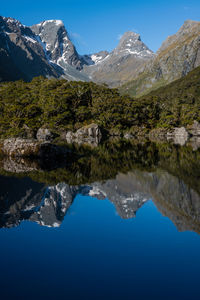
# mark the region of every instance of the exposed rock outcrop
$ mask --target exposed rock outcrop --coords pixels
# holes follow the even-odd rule
[[[92,124],[85,126],[79,129],[74,133],[70,131],[66,133],[66,139],[68,143],[89,144],[94,145],[98,145],[102,137],[102,134],[100,129],[98,125],[93,123]]]
[[[37,140],[41,142],[50,141],[52,141],[54,137],[54,135],[49,129],[45,128],[41,128],[39,129],[38,130],[36,136]]]
[[[20,157],[15,157],[15,158],[8,156],[10,157],[3,157],[5,158],[0,161],[0,164],[5,171],[15,173],[23,173],[35,171],[38,171],[38,163],[32,160],[24,160],[24,158]]]
[[[193,136],[200,136],[200,123],[195,120],[192,125],[193,126],[189,126],[188,129],[189,133]]]
[[[42,143],[35,140],[31,140],[18,138],[11,138],[9,139],[3,140],[0,144],[0,152],[5,155],[13,157],[40,157],[47,158],[59,156],[63,156],[68,155],[69,151],[66,147],[62,147],[46,142]]]
[[[31,80],[34,77],[42,75],[46,77],[52,76],[53,77],[59,77],[59,73],[49,62],[47,58],[42,44],[38,42],[37,38],[33,32],[29,27],[23,25],[18,21],[12,18],[0,17],[0,81],[14,80],[23,79],[27,81]]]
[[[172,140],[174,144],[185,145],[185,144],[188,140],[190,135],[189,134],[185,127],[182,127],[178,128],[174,128],[171,132],[167,132],[167,138],[168,140]]]
[[[151,141],[170,141],[174,143],[182,146],[186,144],[188,142],[193,145],[194,149],[198,149],[199,142],[198,137],[200,137],[200,123],[195,120],[191,126],[184,127],[180,127],[172,128],[171,130],[164,128],[158,128],[154,129],[149,132],[149,137]]]
[[[22,79],[29,81],[34,77],[41,75],[47,77],[63,77],[69,80],[76,80],[89,81],[88,75],[80,73],[80,69],[82,69],[82,65],[87,63],[78,55],[75,47],[71,41],[62,21],[58,20],[51,20],[45,21],[31,27],[25,26],[15,19],[11,18],[0,17],[0,81],[4,81]]]
[[[199,22],[189,20],[184,22],[183,26],[181,27],[177,33],[169,37],[165,40],[153,59],[145,65],[145,66],[133,80],[126,84],[122,87],[122,91],[125,93],[129,92],[132,95],[139,95],[144,93],[147,94],[151,90],[166,85],[171,82],[184,76],[195,68],[200,65],[200,22]]]
[[[105,83],[112,87],[117,86],[134,78],[143,67],[145,63],[154,57],[154,53],[142,42],[139,34],[129,31],[122,36],[118,45],[112,52],[108,54],[102,59],[96,62],[96,64],[85,68],[83,70],[91,76],[92,80],[98,83]]]

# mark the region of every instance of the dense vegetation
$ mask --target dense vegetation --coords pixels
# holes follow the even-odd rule
[[[187,76],[153,92],[148,95],[138,99],[133,99],[127,95],[121,96],[117,89],[110,89],[105,86],[97,85],[91,82],[69,82],[65,80],[49,79],[38,77],[27,83],[20,81],[4,83],[0,84],[0,122],[1,136],[17,136],[22,135],[26,131],[27,127],[36,132],[36,130],[42,126],[48,127],[59,133],[65,130],[76,130],[82,126],[94,122],[98,124],[106,130],[127,131],[133,131],[142,129],[150,129],[158,127],[171,127],[191,124],[195,120],[200,121],[200,67],[187,74]]]
[[[182,125],[185,126],[191,123],[195,120],[200,121],[200,66],[192,71],[186,76],[152,92],[146,96],[140,98],[140,101],[144,99],[150,101],[156,101],[160,109],[159,117],[159,121],[156,127],[171,126],[178,126]]]
[[[17,135],[22,132],[25,125],[34,130],[36,130],[42,126],[46,126],[58,131],[69,129],[75,129],[95,121],[105,129],[116,128],[124,129],[132,126],[132,124],[138,124],[139,120],[138,115],[141,110],[140,102],[134,105],[134,100],[127,96],[122,97],[116,89],[110,89],[104,86],[100,86],[93,83],[79,82],[69,82],[65,80],[50,79],[46,79],[42,77],[34,78],[29,84],[22,81],[12,82],[1,84],[0,89],[0,123],[1,133],[8,135]]]

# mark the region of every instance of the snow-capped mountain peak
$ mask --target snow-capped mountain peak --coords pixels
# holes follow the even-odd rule
[[[140,34],[138,34],[134,32],[128,31],[122,36],[118,45],[114,50],[114,53],[118,55],[130,54],[136,56],[140,58],[148,57],[152,57],[153,55],[153,53],[141,40]]]

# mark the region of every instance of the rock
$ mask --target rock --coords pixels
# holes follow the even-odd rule
[[[38,130],[36,136],[38,141],[44,142],[45,141],[52,141],[54,137],[54,135],[49,129],[45,128],[41,128],[39,129]]]
[[[167,138],[167,129],[163,128],[154,128],[156,129],[152,129],[149,133],[148,138],[149,136],[150,141],[155,142],[166,142]]]
[[[190,20],[185,22],[178,32],[173,35],[169,37],[165,40],[160,48],[151,60],[146,63],[144,67],[139,69],[139,70],[136,74],[134,79],[120,88],[123,93],[127,93],[128,92],[133,95],[137,95],[146,94],[151,91],[167,84],[177,79],[181,78],[194,69],[200,65],[200,22]]]
[[[38,166],[36,162],[37,161],[25,159],[21,157],[5,157],[1,162],[2,167],[5,171],[15,173],[22,173],[36,171],[38,170]]]
[[[30,156],[38,154],[39,152],[40,147],[40,143],[35,140],[30,139],[14,138],[10,138],[3,141],[1,149],[2,153],[8,156],[14,156],[12,157],[23,156]]]
[[[200,147],[200,137],[198,136],[193,136],[189,141],[187,144],[188,145],[190,145],[194,151],[198,150]]]
[[[102,136],[101,132],[98,125],[94,123],[91,124],[86,126],[85,126],[77,130],[75,134],[76,137],[81,137],[86,138],[90,137],[95,139],[97,138],[101,138]]]
[[[37,37],[33,32],[30,27],[22,25],[20,22],[12,18],[0,17],[1,46],[0,61],[1,68],[0,72],[0,76],[3,81],[12,81],[22,79],[26,81],[30,81],[33,78],[40,75],[45,76],[49,76],[58,77],[58,71],[50,64],[45,51],[44,47],[41,42],[39,35]]]
[[[185,128],[186,127],[182,127],[180,128],[174,128],[172,132],[167,132],[167,140],[172,140],[174,144],[177,144],[183,146],[188,141],[189,137],[190,136],[188,132]]]
[[[170,135],[175,136],[179,136],[187,138],[189,138],[189,134],[187,130],[186,131],[185,127],[175,127],[172,132],[167,132],[167,136],[172,136]]]
[[[200,136],[200,123],[195,120],[192,125],[192,126],[188,128],[189,131],[192,136]]]
[[[113,51],[109,53],[102,59],[104,55],[98,56],[93,54],[91,57],[95,58],[96,62],[88,67],[86,66],[84,70],[92,79],[92,81],[102,84],[105,83],[112,87],[118,87],[122,84],[135,78],[143,67],[145,63],[149,62],[154,56],[153,52],[143,43],[139,34],[129,31],[124,33],[120,40],[118,45]]]
[[[38,142],[37,140],[28,139],[14,138],[10,138],[5,140],[0,143],[0,152],[4,155],[10,156],[13,157],[33,157],[48,158],[53,157],[64,156],[68,154],[69,150],[65,147],[58,146],[50,143],[45,142],[45,143]]]
[[[23,126],[24,133],[23,131],[23,138],[28,139],[34,139],[35,138],[35,134],[34,130],[29,127],[25,124]]]
[[[126,139],[131,139],[135,137],[131,134],[127,133],[125,134],[124,135],[125,140]]]
[[[71,131],[68,131],[66,135],[66,139],[71,139],[75,138],[75,134]]]
[[[102,137],[102,134],[100,129],[98,125],[94,123],[90,124],[79,129],[74,133],[71,131],[67,132],[66,137],[67,142],[70,143],[74,143],[83,144],[85,143],[94,145],[98,145]]]

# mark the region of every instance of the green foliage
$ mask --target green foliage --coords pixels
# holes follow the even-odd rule
[[[143,128],[146,130],[158,127],[163,127],[186,126],[195,120],[200,121],[200,68],[197,68],[185,77],[138,99],[134,99],[127,95],[121,96],[117,89],[110,89],[104,85],[100,86],[90,82],[69,82],[65,80],[51,79],[46,79],[42,77],[34,78],[31,83],[26,83],[21,80],[20,81],[4,83],[0,84],[0,122],[1,136],[17,136],[23,133],[25,125],[34,131],[43,126],[48,127],[58,133],[64,130],[70,129],[74,130],[82,126],[95,122],[108,131],[116,131],[121,132],[131,130],[131,128]]]

